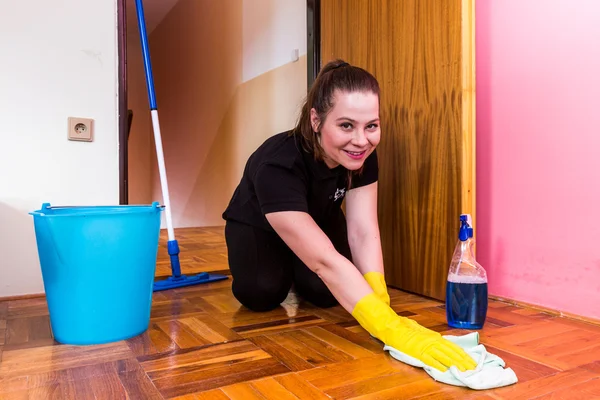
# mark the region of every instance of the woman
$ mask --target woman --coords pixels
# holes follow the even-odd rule
[[[322,69],[309,92],[297,125],[292,131],[278,134],[266,140],[249,158],[241,180],[223,216],[226,221],[225,231],[234,296],[246,307],[255,311],[266,311],[276,308],[286,297],[292,285],[300,296],[319,307],[328,307],[339,304],[356,318],[363,328],[381,341],[442,371],[453,365],[462,370],[474,368],[476,364],[461,348],[442,338],[440,334],[423,327],[411,319],[398,316],[389,306],[390,301],[385,281],[377,214],[377,189],[378,169],[376,148],[380,140],[379,97],[380,91],[377,81],[369,72],[340,60],[329,63]],[[345,216],[340,206],[344,197],[347,203]]]

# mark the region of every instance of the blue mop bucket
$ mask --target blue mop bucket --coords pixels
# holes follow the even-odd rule
[[[165,209],[156,202],[151,205],[115,206],[52,207],[46,203],[39,210],[32,212],[39,257],[48,306],[51,325],[55,340],[63,344],[86,345],[107,343],[127,339],[143,333],[149,326],[160,229],[160,213]]]

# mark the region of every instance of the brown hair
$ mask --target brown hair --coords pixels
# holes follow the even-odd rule
[[[314,108],[318,115],[321,125],[333,106],[334,94],[337,89],[344,92],[369,91],[379,96],[380,90],[378,82],[374,76],[362,68],[350,65],[342,59],[337,59],[326,64],[319,73],[308,93],[297,124],[291,133],[299,138],[304,150],[314,154],[315,159],[323,161],[324,153],[318,139],[319,132],[314,132],[311,122],[311,109]],[[317,131],[321,130],[319,125]]]

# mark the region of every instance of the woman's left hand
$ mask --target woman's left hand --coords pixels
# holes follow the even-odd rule
[[[373,271],[365,274],[364,277],[374,292],[386,305],[390,306],[390,297],[388,293],[384,275],[379,272]]]

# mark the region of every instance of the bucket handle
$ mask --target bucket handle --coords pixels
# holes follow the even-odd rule
[[[51,206],[50,203],[43,203],[40,210],[36,211],[29,212],[30,215],[34,215],[41,216],[45,215],[44,211],[48,210],[57,209],[63,209],[80,208],[83,206]],[[161,212],[165,207],[165,206],[156,201],[150,205],[154,208],[159,209]],[[128,207],[146,207],[146,205],[128,205]]]
[[[44,211],[50,209],[55,208],[51,206],[50,203],[43,203],[40,209],[41,210],[29,212],[29,215],[37,215],[37,216],[41,215],[45,215]]]

